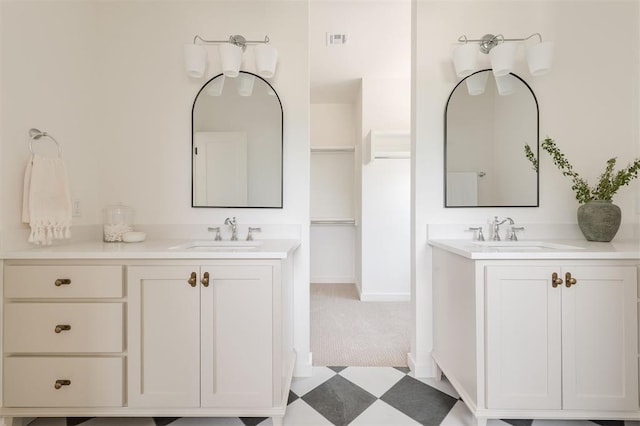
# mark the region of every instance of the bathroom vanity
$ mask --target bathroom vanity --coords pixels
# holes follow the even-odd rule
[[[3,268],[3,379],[1,415],[5,424],[21,424],[21,417],[155,416],[162,417],[273,417],[274,424],[281,424],[287,403],[294,362],[292,326],[293,299],[291,257],[299,243],[292,240],[270,240],[248,247],[228,245],[224,247],[166,242],[124,243],[87,243],[6,253]]]
[[[439,369],[450,381],[474,415],[478,425],[485,425],[488,418],[565,419],[640,419],[638,387],[638,323],[638,270],[640,263],[640,243],[591,243],[584,241],[572,241],[567,244],[519,242],[496,244],[456,240],[432,242],[434,329],[433,357]]]

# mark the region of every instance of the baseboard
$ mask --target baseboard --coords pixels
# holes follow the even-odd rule
[[[361,301],[372,302],[407,302],[411,300],[411,296],[410,293],[378,293],[360,292],[359,295]]]
[[[426,356],[416,359],[412,353],[407,353],[408,366],[415,377],[426,378],[432,378],[436,377],[436,373],[437,369],[436,365],[431,356],[431,352],[427,352]]]
[[[307,358],[300,356],[296,355],[296,361],[293,373],[294,377],[312,377],[312,354],[310,351]]]
[[[355,283],[355,276],[311,276],[310,282],[314,284],[348,284]]]

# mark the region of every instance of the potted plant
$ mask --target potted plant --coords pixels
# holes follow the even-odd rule
[[[622,186],[628,185],[630,181],[638,177],[638,172],[640,168],[640,157],[636,159],[621,170],[614,172],[616,157],[607,160],[604,172],[600,175],[596,186],[591,186],[575,171],[566,157],[558,147],[553,139],[547,137],[540,146],[551,156],[554,163],[564,175],[572,179],[572,188],[580,205],[577,213],[579,226],[586,239],[590,241],[602,241],[607,242],[612,240],[619,228],[621,220],[621,212],[619,207],[612,203],[612,198]],[[537,173],[539,164],[530,146],[525,144],[525,153]]]

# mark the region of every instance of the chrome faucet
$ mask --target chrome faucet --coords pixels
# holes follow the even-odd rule
[[[237,236],[237,224],[236,219],[234,216],[231,220],[231,218],[226,218],[224,224],[227,225],[231,226],[232,235],[231,236],[231,240],[234,241],[238,240]]]
[[[217,227],[208,227],[208,231],[211,232],[216,232],[216,234],[214,240],[217,241],[221,241],[220,227],[219,226]]]
[[[495,216],[493,222],[491,223],[492,227],[492,240],[495,241],[500,241],[500,234],[499,236],[500,229],[499,227],[506,222],[513,226],[514,222],[510,217],[506,217],[505,219],[500,222],[497,216]]]

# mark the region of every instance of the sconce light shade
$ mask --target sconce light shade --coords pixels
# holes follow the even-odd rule
[[[230,43],[222,43],[218,45],[223,74],[227,77],[234,78],[238,76],[242,58],[242,49],[240,46]]]
[[[499,77],[507,75],[512,72],[514,67],[517,44],[509,42],[504,42],[490,49],[489,55],[494,76]]]
[[[507,96],[515,93],[515,86],[514,84],[515,78],[509,74],[499,77],[495,77],[496,85],[500,96]]]
[[[478,48],[477,44],[470,43],[466,43],[457,47],[453,52],[453,60],[456,73],[458,77],[467,77],[475,71],[477,67],[477,60]]]
[[[201,78],[204,74],[206,66],[207,58],[206,50],[202,46],[195,44],[185,44],[183,50],[184,63],[186,72],[189,77],[196,78]]]
[[[270,78],[274,76],[278,57],[277,49],[269,44],[265,43],[256,45],[254,50],[257,72],[262,78]]]
[[[251,96],[253,89],[255,81],[255,76],[250,74],[243,73],[239,75],[237,82],[238,95],[243,96]]]
[[[480,95],[485,91],[489,73],[487,72],[479,72],[466,78],[465,82],[466,82],[467,87],[469,95],[473,96]]]
[[[208,83],[206,90],[207,95],[212,96],[220,96],[223,90],[225,81],[225,75],[220,75]]]
[[[537,76],[545,74],[550,71],[552,65],[552,61],[554,46],[554,42],[540,42],[528,48],[527,53],[527,58],[530,74],[533,76]]]

